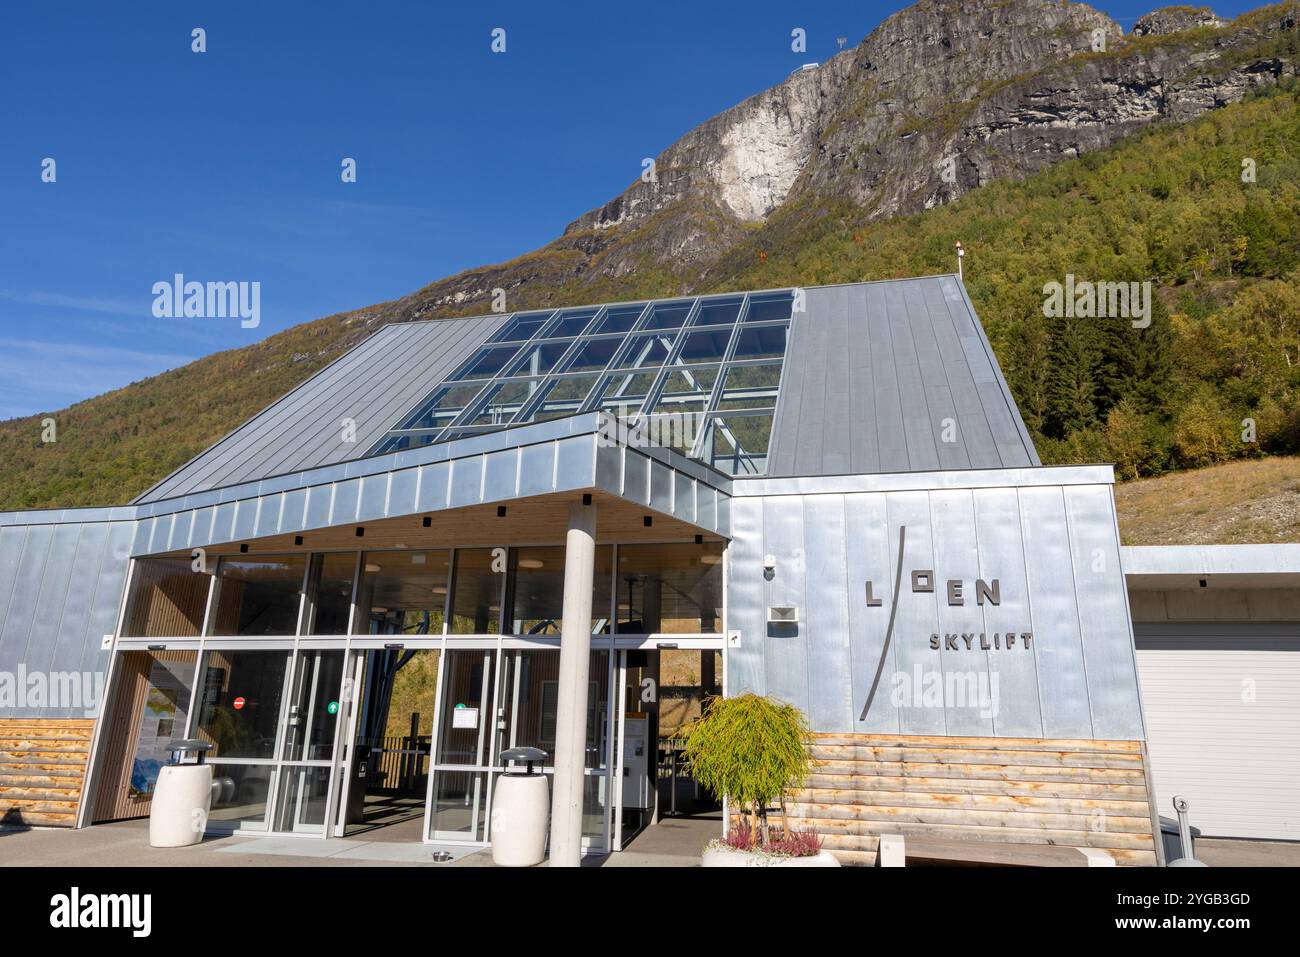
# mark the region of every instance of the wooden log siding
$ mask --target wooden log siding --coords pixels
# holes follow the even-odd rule
[[[0,826],[74,826],[89,756],[94,719],[0,719]]]
[[[1122,865],[1156,865],[1153,822],[1141,741],[1073,740],[911,736],[866,734],[817,734],[812,745],[816,764],[804,790],[794,795],[789,806],[793,826],[814,830],[822,836],[824,846],[844,864],[875,865],[880,834],[1021,844],[1049,844],[1104,849]]]

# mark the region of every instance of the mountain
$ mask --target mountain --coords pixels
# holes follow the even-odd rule
[[[385,323],[486,312],[495,289],[504,289],[511,309],[661,295],[952,271],[954,240],[967,244],[968,287],[1046,460],[1108,459],[1135,476],[1289,447],[1300,428],[1300,341],[1296,267],[1300,264],[1295,79],[1299,4],[1292,0],[1224,21],[1205,9],[1167,8],[1142,18],[1128,37],[1112,19],[1087,5],[1049,0],[925,0],[887,19],[856,47],[750,98],[692,130],[656,157],[653,175],[575,220],[555,241],[509,262],[467,270],[400,299],[298,326],[251,346],[218,354],[58,412],[59,442],[40,443],[40,415],[0,424],[0,508],[121,502],[137,494]],[[1041,314],[1043,284],[1068,273],[1109,280],[1152,280],[1158,293],[1153,335],[1142,337],[1123,327],[1047,321]],[[1259,418],[1260,442],[1234,447],[1227,427],[1252,412]],[[1259,176],[1247,184],[1241,177],[1243,157],[1258,161]]]

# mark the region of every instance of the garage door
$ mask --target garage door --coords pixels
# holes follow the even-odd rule
[[[1160,814],[1173,817],[1171,801],[1175,793],[1187,797],[1191,806],[1191,822],[1206,835],[1300,840],[1300,626],[1215,625],[1135,625],[1139,673],[1153,775]]]

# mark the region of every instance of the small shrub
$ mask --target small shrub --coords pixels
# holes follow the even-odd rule
[[[751,841],[768,842],[767,813],[770,804],[779,803],[782,811],[782,832],[791,834],[785,811],[785,796],[788,791],[802,787],[813,762],[809,746],[810,731],[803,714],[795,707],[750,693],[710,701],[702,717],[688,731],[685,753],[690,771],[696,781],[719,797],[729,799],[736,809],[748,814]]]
[[[722,842],[725,846],[734,850],[749,852],[760,852],[776,856],[799,857],[808,857],[815,856],[820,852],[822,844],[820,836],[812,831],[793,830],[765,842],[744,824],[739,822],[732,825],[726,838]]]

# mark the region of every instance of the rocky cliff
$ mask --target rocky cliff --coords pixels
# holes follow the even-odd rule
[[[887,19],[858,46],[715,117],[668,148],[656,160],[657,182],[638,182],[620,196],[571,223],[565,236],[648,225],[666,210],[688,204],[714,205],[735,224],[763,221],[788,201],[819,195],[848,197],[878,217],[910,213],[945,202],[994,179],[1028,175],[1048,164],[1105,147],[1151,121],[1185,119],[1241,98],[1248,90],[1295,70],[1294,43],[1278,43],[1296,28],[1295,5],[1283,4],[1225,24],[1207,9],[1168,8],[1141,18],[1131,38],[1111,18],[1084,4],[1044,0],[973,4],[964,0],[925,0]],[[715,253],[709,233],[675,234],[657,242],[651,228],[642,245],[665,260],[703,262]],[[625,268],[626,252],[605,269]]]

